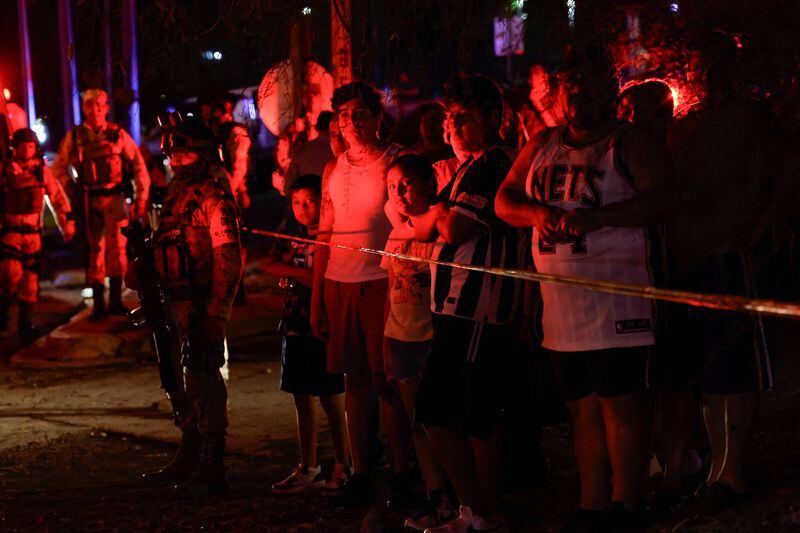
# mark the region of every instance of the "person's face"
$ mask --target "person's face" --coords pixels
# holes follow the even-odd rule
[[[428,208],[430,203],[431,191],[418,178],[404,175],[399,167],[392,167],[387,174],[387,190],[389,199],[399,213],[405,216],[415,216],[423,214]]]
[[[567,121],[570,125],[580,128],[590,128],[602,125],[608,118],[611,109],[614,96],[610,91],[611,84],[599,76],[588,73],[569,72],[562,74],[559,78],[561,101]]]
[[[316,191],[309,189],[299,189],[291,193],[291,201],[293,213],[297,221],[302,225],[307,227],[318,224],[320,212],[320,198]]]
[[[277,164],[281,169],[286,170],[291,162],[291,143],[289,137],[280,137],[277,143],[275,154]]]
[[[91,100],[83,102],[82,109],[87,122],[91,125],[96,126],[105,124],[107,115],[109,111],[107,95],[101,94],[99,96]]]
[[[455,152],[468,153],[478,152],[486,148],[487,141],[485,119],[478,109],[457,104],[450,104],[447,109],[445,130]]]
[[[444,113],[438,110],[432,109],[427,112],[421,117],[420,126],[420,134],[423,140],[429,144],[441,144],[444,140],[444,129],[443,125],[444,119]]]
[[[337,113],[338,125],[341,131],[343,137],[349,146],[358,145],[374,145],[377,141],[377,135],[379,124],[379,118],[372,113],[360,99],[354,99],[343,104],[339,109]]]
[[[36,143],[32,142],[21,142],[17,144],[15,149],[15,153],[18,159],[25,161],[29,160],[35,156],[37,151],[37,147]]]

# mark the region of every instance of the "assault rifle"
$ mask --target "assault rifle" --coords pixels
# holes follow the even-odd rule
[[[140,307],[130,312],[129,316],[135,327],[149,324],[157,357],[161,385],[170,401],[175,419],[177,424],[182,413],[189,404],[178,381],[173,360],[173,353],[174,346],[172,338],[173,333],[169,326],[163,291],[156,269],[152,229],[144,226],[141,221],[135,220],[122,230],[133,250],[134,259],[131,265],[136,278],[136,288],[140,302]]]

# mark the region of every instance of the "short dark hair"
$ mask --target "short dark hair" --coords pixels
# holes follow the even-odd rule
[[[672,92],[668,84],[665,82],[657,80],[653,80],[635,84],[627,88],[620,93],[617,99],[619,103],[625,96],[629,96],[633,100],[634,106],[645,106],[650,108],[660,115],[672,116],[674,109],[674,102]]]
[[[464,106],[477,108],[483,113],[495,111],[502,115],[503,107],[503,98],[501,92],[495,83],[485,76],[474,74],[462,74],[450,82],[446,89],[446,100],[448,104],[459,104]]]
[[[322,131],[326,132],[329,131],[331,121],[334,115],[332,111],[322,111],[319,115],[316,124],[316,128],[318,131]]]
[[[335,113],[337,113],[342,105],[352,100],[359,99],[363,101],[365,105],[372,113],[376,117],[380,115],[382,111],[382,105],[381,96],[374,86],[365,81],[357,80],[335,89],[332,99],[332,106]]]
[[[421,181],[432,190],[432,195],[436,193],[437,183],[436,176],[430,161],[423,155],[409,153],[400,156],[393,161],[387,168],[387,172],[393,168],[399,168],[404,175],[411,176]]]
[[[321,185],[322,179],[319,175],[311,174],[307,174],[299,177],[290,184],[289,191],[289,195],[302,189],[308,189],[314,191],[317,195],[321,195]]]
[[[595,42],[587,42],[583,43],[569,43],[564,48],[556,70],[559,75],[572,72],[584,72],[591,75],[596,79],[605,81],[617,86],[614,92],[618,90],[618,82],[616,76],[616,68],[613,59],[604,46]]]

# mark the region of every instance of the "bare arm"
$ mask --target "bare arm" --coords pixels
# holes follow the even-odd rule
[[[412,217],[412,222],[415,229],[415,239],[421,242],[431,242],[435,240],[438,234],[436,227],[437,221],[448,213],[443,203],[439,203],[430,207],[428,211],[420,216]]]
[[[621,202],[616,202],[600,209],[604,225],[617,227],[638,226],[660,223],[671,213],[675,206],[677,196],[672,178],[672,170],[667,154],[655,142],[638,130],[632,130],[624,137],[621,149],[621,159],[638,193],[634,198]]]
[[[661,223],[671,214],[677,203],[677,194],[672,176],[671,166],[664,150],[638,129],[631,129],[621,137],[619,145],[619,157],[638,194],[629,199],[609,204],[597,209],[576,209],[563,217],[562,229],[572,235],[577,236],[606,227],[635,227]]]
[[[330,255],[329,246],[316,246],[313,266],[311,308],[310,322],[314,335],[323,339],[327,336],[325,330],[324,277]],[[336,164],[336,160],[332,160],[326,166],[323,172],[322,187],[322,197],[320,209],[320,219],[317,240],[321,242],[330,242],[335,215],[329,189],[330,176]]]
[[[313,285],[313,269],[291,265],[276,260],[262,264],[261,267],[266,273],[276,277],[287,278],[291,278],[309,287]]]
[[[525,190],[527,176],[532,164],[534,157],[547,133],[546,129],[538,135],[530,142],[526,144],[514,162],[509,172],[498,191],[495,201],[495,209],[497,216],[512,226],[519,228],[535,227],[546,240],[555,242],[563,240],[563,235],[557,229],[560,220],[565,211],[556,207],[548,206],[528,197]]]
[[[469,217],[455,210],[451,209],[447,211],[447,215],[437,219],[436,226],[437,230],[444,241],[453,246],[458,246],[469,240],[481,224],[478,220]]]

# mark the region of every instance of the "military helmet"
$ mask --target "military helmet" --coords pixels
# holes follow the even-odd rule
[[[17,147],[21,143],[28,143],[26,142],[35,143],[38,147],[39,143],[38,138],[36,134],[33,129],[27,128],[22,128],[15,131],[12,137],[12,146]]]
[[[167,155],[179,151],[187,151],[199,153],[212,160],[221,160],[221,146],[216,136],[202,121],[195,117],[185,116],[178,113],[174,113],[165,118],[159,118],[159,122],[162,128],[161,149],[163,153]]]

